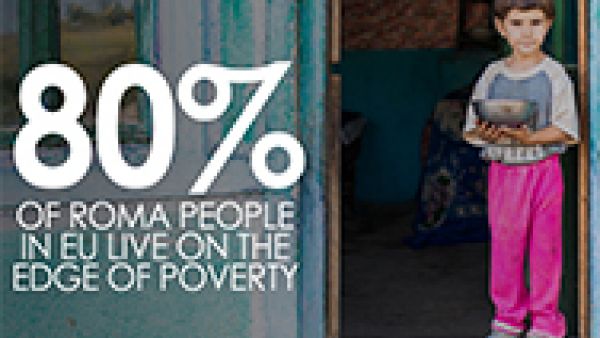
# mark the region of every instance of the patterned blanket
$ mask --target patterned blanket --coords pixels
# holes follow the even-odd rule
[[[423,165],[418,194],[418,209],[413,227],[415,233],[405,242],[412,247],[419,248],[429,245],[441,245],[468,242],[479,242],[488,240],[487,217],[487,165],[479,156],[479,150],[462,140],[461,135],[465,117],[465,98],[450,97],[439,102],[430,120],[424,139]]]

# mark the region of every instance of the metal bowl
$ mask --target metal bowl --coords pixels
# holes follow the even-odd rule
[[[532,101],[522,100],[494,99],[490,99],[486,100],[475,100],[472,102],[475,113],[482,121],[486,121],[497,126],[504,126],[512,128],[517,128],[522,125],[526,125],[531,129],[535,129],[535,119],[538,108],[536,103]]]

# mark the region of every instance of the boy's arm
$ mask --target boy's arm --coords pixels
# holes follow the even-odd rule
[[[558,143],[566,143],[577,142],[573,137],[573,136],[556,126],[552,125],[536,132],[531,132],[525,128],[518,129],[504,128],[500,128],[500,132],[516,140],[521,144],[526,145],[536,145]]]
[[[556,81],[556,90],[553,90],[552,101],[552,106],[551,127],[557,128],[565,134],[563,139],[559,141],[568,144],[577,144],[579,140],[579,125],[574,88],[573,84],[566,73],[563,73]]]
[[[468,101],[467,104],[466,121],[463,130],[463,138],[469,143],[476,145],[482,145],[485,143],[478,135],[476,128],[476,117],[474,111],[472,107],[471,100]]]
[[[470,130],[468,131],[463,131],[463,137],[465,140],[466,141],[472,144],[482,143],[484,141],[482,140],[481,140],[476,130]]]
[[[494,126],[489,125],[486,123],[480,123],[476,122],[476,127],[468,131],[463,132],[463,136],[467,142],[477,145],[484,145],[497,143],[501,137],[503,137],[500,129]]]

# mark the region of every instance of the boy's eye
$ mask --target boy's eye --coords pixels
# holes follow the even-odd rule
[[[522,26],[523,22],[521,19],[512,19],[511,21],[510,19],[510,24],[513,26]]]
[[[534,21],[533,19],[531,23],[532,25],[533,26],[538,26],[542,25],[542,20],[540,19],[534,19]]]

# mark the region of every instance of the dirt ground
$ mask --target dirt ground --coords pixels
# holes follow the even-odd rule
[[[492,309],[487,292],[487,262],[488,248],[487,243],[473,243],[441,247],[428,247],[416,251],[404,245],[401,240],[411,233],[410,225],[412,217],[411,211],[397,215],[381,215],[377,217],[356,218],[343,225],[354,230],[344,233],[342,301],[342,333],[345,338],[422,337],[485,337],[488,332]]]

